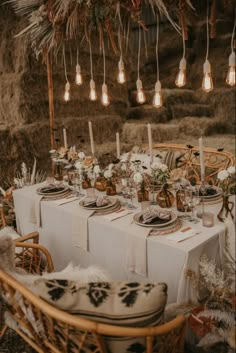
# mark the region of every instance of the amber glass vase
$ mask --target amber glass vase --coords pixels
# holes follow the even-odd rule
[[[169,208],[173,205],[175,198],[172,192],[168,189],[168,185],[166,184],[164,184],[161,190],[158,192],[157,197],[157,203],[160,207],[165,208]]]
[[[101,176],[97,178],[95,182],[95,187],[97,190],[102,192],[106,190],[106,179],[103,177]]]
[[[234,220],[233,210],[234,206],[234,203],[231,201],[229,201],[229,196],[227,195],[223,195],[223,201],[221,209],[217,216],[218,219],[222,222],[229,216]]]
[[[82,188],[85,189],[91,188],[91,181],[88,177],[87,174],[85,174],[83,179],[82,182]]]
[[[107,195],[111,196],[116,195],[116,186],[113,182],[112,179],[108,179],[106,182],[106,195]]]
[[[63,180],[63,164],[60,162],[55,162],[54,169],[54,176],[55,180],[59,181],[62,180]]]

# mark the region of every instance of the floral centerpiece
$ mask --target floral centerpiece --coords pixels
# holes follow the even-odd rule
[[[116,187],[113,181],[113,177],[115,176],[114,171],[114,164],[112,163],[111,162],[105,170],[104,173],[104,177],[106,180],[106,191],[107,195],[115,195],[116,193]]]
[[[153,162],[151,166],[151,176],[154,182],[161,184],[166,184],[169,177],[169,170],[167,165],[160,162],[161,161],[155,161],[157,162]]]
[[[234,219],[233,210],[234,206],[233,202],[229,200],[229,196],[236,193],[236,180],[235,167],[231,166],[227,169],[225,169],[218,172],[217,178],[219,182],[218,184],[221,189],[222,189],[223,193],[223,202],[222,207],[220,211],[217,216],[219,220],[223,222],[226,218],[227,218],[229,214],[233,220]]]

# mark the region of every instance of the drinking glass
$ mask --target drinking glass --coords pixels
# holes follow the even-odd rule
[[[192,214],[191,218],[193,222],[194,224],[195,222],[195,224],[199,222],[199,220],[196,216],[196,207],[200,204],[201,200],[201,196],[199,194],[199,189],[197,188],[195,188],[192,196]]]
[[[185,220],[189,220],[191,217],[188,215],[187,214],[188,203],[191,201],[192,197],[192,192],[191,190],[186,188],[187,189],[184,189],[182,193],[180,195],[180,199],[183,204],[184,210],[184,215],[181,216],[181,218]]]

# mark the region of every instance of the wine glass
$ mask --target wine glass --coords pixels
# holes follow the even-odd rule
[[[75,172],[75,176],[74,181],[76,196],[80,198],[84,196],[86,196],[81,192],[82,178],[82,173],[78,170],[76,171]]]
[[[192,196],[192,215],[191,217],[194,224],[195,222],[195,224],[199,222],[199,220],[196,216],[196,207],[200,204],[201,200],[201,196],[199,194],[199,189],[197,188],[195,188]]]
[[[180,195],[180,199],[183,204],[184,210],[184,215],[180,217],[185,220],[189,220],[191,216],[187,215],[187,211],[188,205],[192,198],[192,190],[185,188],[184,190],[183,188],[183,192]]]

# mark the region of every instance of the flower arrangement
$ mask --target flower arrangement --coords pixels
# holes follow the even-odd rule
[[[236,176],[235,171],[236,173],[235,166],[230,166],[229,168],[219,171],[217,175],[217,178],[219,182],[219,186],[223,191],[224,195],[226,195],[235,194],[236,184]]]
[[[151,166],[151,176],[154,181],[159,183],[164,184],[166,183],[168,178],[169,178],[169,170],[167,165],[162,163],[159,161],[155,162],[153,162]]]
[[[67,149],[65,147],[61,147],[57,149],[58,150],[54,149],[50,150],[49,152],[51,155],[52,160],[57,163],[62,163],[66,164],[68,163],[67,156]]]

